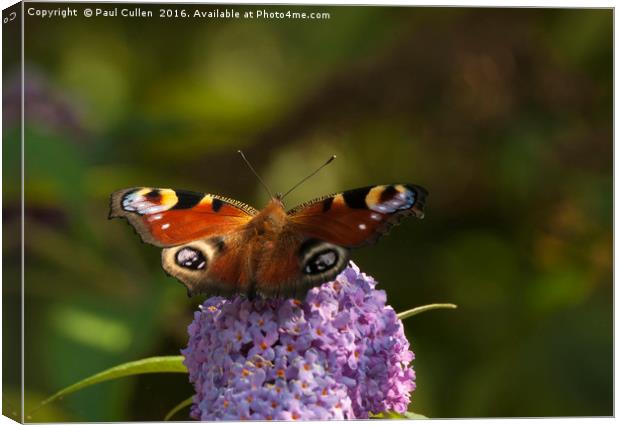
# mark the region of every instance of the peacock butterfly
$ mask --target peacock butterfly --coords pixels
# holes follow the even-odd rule
[[[239,201],[222,196],[182,190],[142,187],[137,187],[119,190],[111,194],[110,217],[126,218],[145,242],[162,248],[162,264],[165,272],[181,281],[188,288],[188,294],[229,295],[241,292],[251,297],[258,294],[268,297],[281,296],[301,296],[310,288],[332,279],[347,266],[350,250],[374,242],[405,217],[412,215],[422,219],[427,190],[419,186],[410,184],[393,184],[369,186],[320,197],[286,211],[282,199],[293,189],[333,160],[335,155],[321,167],[296,185],[284,195],[275,194],[261,212]],[[264,184],[250,164],[240,152],[249,167]]]

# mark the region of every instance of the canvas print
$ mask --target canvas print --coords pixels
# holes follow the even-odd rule
[[[22,2],[3,10],[3,415],[20,422],[201,421],[613,416],[613,9],[373,6],[273,4]]]

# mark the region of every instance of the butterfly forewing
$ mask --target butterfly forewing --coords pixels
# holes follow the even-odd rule
[[[355,248],[375,241],[403,218],[412,215],[422,219],[424,215],[423,210],[427,193],[425,189],[419,186],[408,184],[392,184],[372,186],[351,190],[315,199],[292,209],[288,213],[292,225],[300,232],[308,236],[349,248]]]
[[[110,217],[119,217],[126,218],[139,234],[144,242],[161,247],[173,246],[204,238],[229,232],[248,222],[256,214],[256,210],[242,203],[219,196],[189,191],[159,188],[139,187],[117,191],[111,195]]]

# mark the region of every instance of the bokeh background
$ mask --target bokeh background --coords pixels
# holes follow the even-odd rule
[[[159,249],[145,245],[122,220],[107,221],[108,197],[113,190],[134,186],[172,187],[223,194],[262,208],[268,197],[235,152],[242,148],[274,191],[284,191],[335,152],[338,160],[288,197],[290,206],[330,192],[386,182],[412,182],[429,188],[427,215],[423,221],[409,219],[375,246],[354,252],[354,261],[378,280],[396,311],[434,302],[456,302],[459,310],[430,312],[407,320],[405,329],[416,355],[417,386],[410,409],[431,417],[612,415],[612,10],[282,6],[233,8],[329,12],[329,21],[160,19],[158,10],[166,5],[138,7],[154,11],[154,19],[83,18],[83,5],[75,4],[79,18],[49,19],[25,17],[25,188],[26,198],[25,377],[26,412],[54,391],[107,367],[153,355],[175,355],[186,343],[186,328],[201,299],[187,299],[184,287],[161,271]],[[185,375],[157,375],[122,379],[85,389],[31,415],[31,421],[75,421],[157,420],[193,391]],[[5,187],[5,227],[19,218],[19,185]],[[18,155],[18,108],[2,145],[6,155]],[[4,245],[4,267],[18,273],[18,241]],[[5,69],[5,96],[19,97],[19,72]],[[19,304],[19,292],[6,285],[4,298]],[[17,387],[5,386],[5,404],[16,400]],[[193,5],[184,9],[212,10],[226,6]],[[33,5],[40,9],[63,7],[56,3]],[[18,173],[18,162],[3,165]]]

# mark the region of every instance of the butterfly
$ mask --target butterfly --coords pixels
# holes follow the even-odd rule
[[[190,296],[199,294],[218,295],[247,294],[250,298],[258,294],[265,297],[288,296],[301,296],[310,288],[331,280],[345,268],[349,261],[351,249],[373,243],[407,215],[423,218],[427,190],[412,184],[385,184],[365,187],[328,195],[310,201],[286,211],[283,201],[284,195],[276,194],[261,211],[225,196],[166,188],[136,187],[119,190],[111,195],[109,218],[124,217],[136,230],[143,242],[162,248],[162,265],[165,272],[181,281],[186,287]]]

